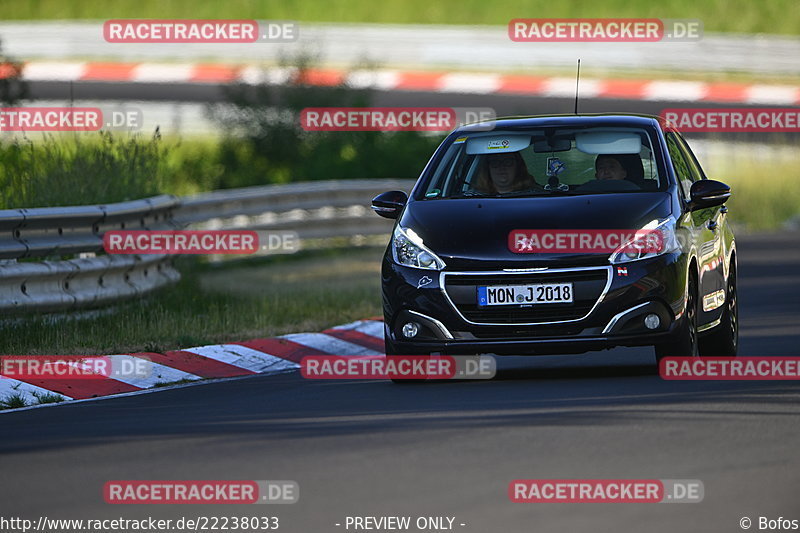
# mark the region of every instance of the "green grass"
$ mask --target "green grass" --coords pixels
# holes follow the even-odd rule
[[[729,202],[731,221],[747,231],[773,230],[778,229],[789,219],[800,215],[800,164],[787,162],[765,165],[752,162],[741,162],[735,166],[731,164],[718,167],[721,171],[710,177],[731,185],[732,196]]]
[[[5,409],[12,409],[24,407],[28,405],[26,400],[24,396],[19,393],[14,393],[3,397],[5,398],[0,399],[0,410]]]
[[[773,141],[768,144],[728,145],[701,156],[700,162],[709,178],[721,181],[731,186],[733,195],[728,202],[731,220],[740,230],[755,231],[773,231],[781,228],[787,220],[800,215],[800,155],[794,147],[793,139],[779,134],[764,135],[764,141]],[[721,135],[716,141],[731,141]],[[694,141],[690,138],[689,143],[691,147]]]
[[[46,393],[38,393],[34,392],[33,394],[37,400],[37,404],[42,404],[59,403],[65,401],[64,397],[58,394],[48,392]]]
[[[48,136],[35,140],[16,137],[10,142],[0,143],[0,204],[6,208],[90,204],[131,200],[157,194],[165,187],[161,162],[164,156],[164,150],[159,139],[138,136],[116,137],[106,132],[89,136],[69,135],[62,137]]]
[[[220,140],[200,137],[185,141],[175,138],[163,138],[154,134],[133,134],[113,135],[107,132],[78,134],[50,134],[34,137],[16,137],[0,142],[0,209],[98,204],[132,200],[160,194],[188,195],[219,188],[226,169],[219,156]]]
[[[347,251],[302,252],[296,255],[230,263],[219,267],[206,266],[190,262],[183,266],[184,273],[182,281],[147,298],[120,305],[115,311],[77,320],[54,321],[35,316],[0,325],[0,354],[108,354],[166,350],[307,331],[319,331],[331,326],[381,314],[379,261],[383,251],[379,248],[360,248]]]
[[[8,141],[0,140],[0,209],[95,204],[125,201],[161,194],[187,195],[218,189],[336,178],[392,178],[417,176],[441,139],[412,132],[381,133],[370,132],[302,134],[297,128],[273,131],[268,125],[248,125],[259,132],[247,137],[233,135],[220,138],[180,139],[141,134],[123,135],[100,133],[49,135],[34,138],[16,137]]]
[[[96,19],[119,18],[226,18],[285,19],[307,22],[349,22],[447,24],[506,24],[513,18],[592,17],[631,17],[696,18],[703,19],[706,31],[790,34],[800,34],[800,18],[796,3],[790,0],[768,0],[757,2],[749,0],[711,0],[703,2],[688,0],[670,0],[659,2],[630,2],[626,0],[575,0],[560,2],[545,0],[505,0],[501,2],[488,2],[484,0],[443,0],[436,2],[425,0],[406,0],[399,2],[374,2],[366,0],[331,0],[323,3],[318,0],[230,0],[226,2],[179,0],[120,0],[104,3],[93,0],[7,0],[0,5],[0,19]]]
[[[20,393],[12,393],[0,399],[0,410],[20,408],[29,406],[25,396]],[[58,394],[48,392],[44,393],[40,393],[34,392],[33,395],[36,399],[36,403],[30,405],[37,405],[64,402],[65,398]]]
[[[184,378],[184,379],[167,382],[158,382],[152,387],[157,388],[169,387],[179,385],[194,383],[198,381],[197,379],[188,379]]]

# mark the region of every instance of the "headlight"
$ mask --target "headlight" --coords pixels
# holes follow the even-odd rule
[[[432,270],[440,270],[445,267],[445,263],[423,244],[422,240],[412,229],[403,229],[398,225],[394,232],[392,242],[392,252],[394,261],[398,264],[418,268]]]
[[[638,236],[624,243],[611,254],[609,260],[612,264],[616,264],[650,258],[672,252],[680,249],[676,233],[676,220],[672,217],[659,220],[654,220],[642,227]],[[655,244],[657,238],[658,244]]]

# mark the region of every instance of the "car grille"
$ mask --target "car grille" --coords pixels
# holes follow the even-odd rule
[[[600,297],[608,281],[610,272],[607,267],[593,269],[585,269],[563,272],[504,273],[506,272],[473,274],[467,273],[451,274],[445,273],[444,282],[444,290],[454,306],[468,321],[481,324],[526,324],[568,321],[581,319],[589,313]],[[573,285],[573,304],[540,304],[526,307],[517,305],[482,307],[477,305],[477,291],[479,286],[519,284],[558,283],[570,281]]]

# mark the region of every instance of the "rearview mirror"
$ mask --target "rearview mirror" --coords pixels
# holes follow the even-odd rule
[[[402,191],[390,191],[381,194],[372,199],[371,207],[377,214],[385,218],[396,219],[408,201],[408,197],[406,193]]]
[[[731,187],[721,182],[707,179],[705,180],[699,180],[693,183],[690,189],[690,209],[693,210],[721,205],[727,201],[731,194]]]
[[[554,138],[546,138],[542,139],[537,139],[533,141],[534,152],[539,153],[559,152],[571,150],[572,144],[570,139],[562,138],[558,139]]]

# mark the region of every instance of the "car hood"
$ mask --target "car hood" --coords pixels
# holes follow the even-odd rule
[[[511,265],[518,268],[563,264],[578,265],[607,264],[609,253],[544,253],[528,254],[511,252],[508,247],[508,235],[513,230],[547,229],[562,230],[597,229],[636,230],[654,219],[661,219],[670,215],[670,195],[664,192],[513,198],[448,199],[411,201],[404,212],[399,225],[405,228],[412,228],[423,240],[425,245],[445,261],[448,270],[461,269],[501,268]]]

